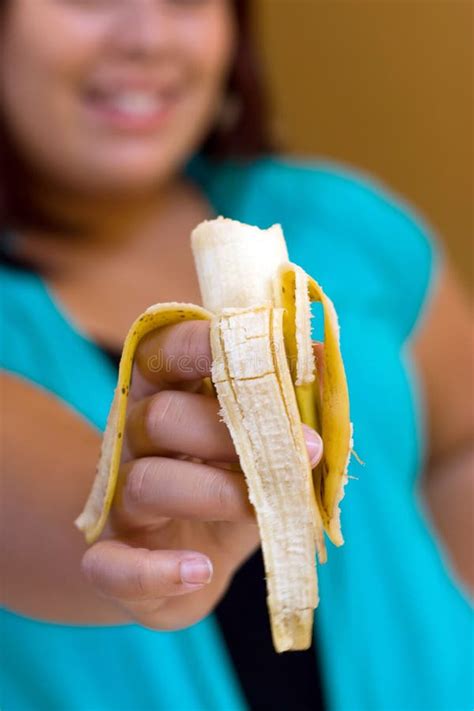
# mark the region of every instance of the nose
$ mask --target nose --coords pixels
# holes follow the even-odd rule
[[[167,50],[173,43],[172,17],[166,10],[166,4],[159,0],[115,0],[113,21],[110,26],[109,41],[115,51],[130,59],[142,59],[154,56]]]

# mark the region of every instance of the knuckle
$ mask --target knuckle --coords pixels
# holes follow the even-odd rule
[[[98,543],[87,550],[82,559],[81,564],[81,569],[87,580],[95,585],[98,581],[102,559],[101,551]]]
[[[142,504],[146,498],[147,484],[149,478],[153,473],[153,459],[139,459],[133,466],[128,473],[125,489],[125,500],[128,505],[133,508],[138,507]]]
[[[181,343],[181,347],[183,351],[189,353],[189,355],[194,355],[199,348],[199,344],[202,343],[203,330],[202,323],[203,322],[190,320],[183,325],[180,335]]]
[[[207,343],[209,339],[209,325],[204,321],[188,321],[180,334],[180,350],[183,355],[186,355],[194,362],[199,359],[208,352]]]
[[[218,511],[224,516],[231,519],[235,517],[236,502],[235,499],[235,493],[228,479],[217,474],[214,479],[213,486],[215,493],[216,503],[218,507]]]
[[[152,560],[148,550],[142,550],[140,556],[136,559],[134,567],[134,586],[136,589],[137,595],[141,598],[146,598],[153,594],[158,594],[153,584],[154,574],[153,576]]]
[[[156,432],[162,429],[166,423],[179,419],[178,415],[179,411],[179,393],[172,391],[163,390],[151,398],[144,415],[144,425],[146,436],[153,441]]]

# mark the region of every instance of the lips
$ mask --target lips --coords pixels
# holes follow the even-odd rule
[[[163,109],[167,102],[165,98],[154,93],[138,91],[129,91],[120,93],[104,94],[97,93],[90,98],[97,104],[110,109],[134,116],[147,116]]]
[[[120,128],[131,130],[142,130],[156,128],[166,120],[175,104],[177,97],[177,92],[168,89],[160,91],[154,90],[129,88],[107,89],[94,89],[86,93],[87,107],[93,111],[94,115],[103,121]]]

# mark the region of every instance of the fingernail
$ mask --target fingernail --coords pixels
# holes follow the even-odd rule
[[[202,584],[210,582],[213,572],[212,562],[208,558],[202,557],[196,557],[183,560],[180,565],[180,573],[182,582],[187,583]]]
[[[312,469],[317,465],[321,458],[323,449],[323,443],[319,434],[307,425],[303,424],[303,431],[311,466]]]

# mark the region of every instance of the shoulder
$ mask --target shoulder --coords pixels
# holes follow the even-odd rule
[[[0,268],[0,313],[4,337],[0,338],[0,367],[15,372],[29,362],[35,360],[31,357],[32,343],[38,344],[43,340],[40,336],[44,325],[42,295],[38,276],[31,272],[1,263]]]
[[[305,161],[280,158],[268,158],[240,167],[228,168],[239,185],[247,207],[247,216],[263,227],[278,221],[282,224],[290,249],[290,256],[301,264],[330,287],[336,298],[339,291],[358,291],[362,298],[380,299],[380,304],[386,304],[387,314],[396,310],[400,336],[405,339],[411,332],[420,314],[436,272],[439,248],[432,229],[417,210],[379,180],[360,171],[327,161]],[[343,276],[337,280],[335,273]]]
[[[7,264],[0,264],[0,306],[3,320],[20,322],[23,319],[28,319],[28,315],[37,311],[41,304],[42,298],[42,294],[41,281],[37,274],[28,270]]]
[[[26,315],[26,312],[31,311],[37,300],[39,295],[39,280],[37,275],[32,272],[5,264],[0,264],[0,295],[1,293],[0,305],[2,313],[2,319],[8,319]]]
[[[335,162],[320,160],[299,160],[281,157],[269,157],[251,161],[227,161],[215,164],[208,172],[215,197],[227,196],[227,201],[234,203],[236,199],[244,200],[254,206],[259,204],[261,213],[265,209],[272,222],[278,214],[289,222],[301,213],[334,232],[341,230],[352,232],[361,231],[381,236],[381,228],[389,230],[384,239],[387,244],[395,233],[406,240],[421,233],[430,240],[431,230],[415,208],[376,178],[361,171]]]
[[[394,227],[405,232],[420,232],[429,233],[430,229],[420,214],[405,200],[377,178],[362,171],[334,162],[319,160],[297,160],[281,158],[267,158],[240,166],[241,179],[262,196],[278,198],[285,209],[295,212],[295,207],[299,207],[319,221],[323,221],[334,229],[341,228],[347,229],[362,228],[377,232],[380,225]],[[234,173],[237,166],[230,166]]]
[[[43,374],[52,374],[53,368],[47,368],[46,363],[53,365],[58,322],[55,313],[51,307],[43,281],[38,274],[30,270],[8,264],[0,264],[0,315],[4,334],[8,333],[8,337],[0,338],[0,367],[43,385]]]

